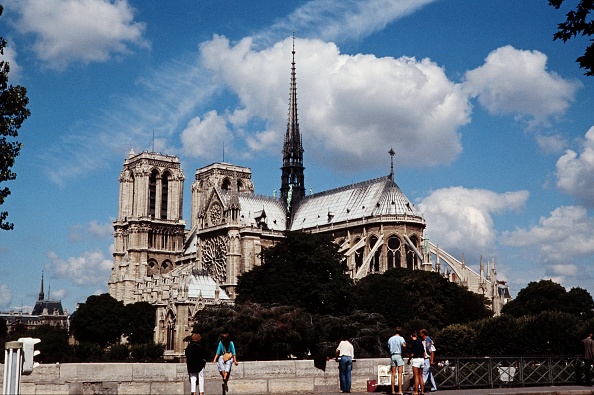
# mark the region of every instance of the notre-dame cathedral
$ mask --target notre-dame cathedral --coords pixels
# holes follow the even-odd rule
[[[250,168],[226,163],[214,163],[196,170],[191,187],[191,214],[189,230],[182,216],[182,203],[185,177],[178,158],[153,152],[129,153],[119,179],[120,183],[118,218],[114,221],[114,263],[108,286],[110,295],[126,304],[144,300],[157,306],[154,341],[166,345],[165,358],[176,358],[183,354],[185,337],[190,334],[197,312],[207,305],[233,302],[238,276],[260,264],[260,252],[283,238],[286,231],[300,230],[330,234],[343,252],[349,275],[356,280],[370,273],[381,273],[391,268],[404,267],[414,270],[433,270],[488,298],[496,315],[510,294],[503,282],[497,282],[494,262],[488,263],[486,271],[481,261],[479,273],[474,271],[424,238],[425,220],[396,184],[392,165],[389,175],[306,196],[303,156],[304,150],[298,122],[295,59],[293,49],[288,120],[282,153],[280,197],[255,195]]]

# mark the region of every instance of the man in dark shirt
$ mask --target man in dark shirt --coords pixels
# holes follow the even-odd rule
[[[582,354],[584,362],[585,378],[585,386],[592,386],[591,368],[594,362],[594,341],[592,338],[593,334],[589,334],[586,338],[582,340],[581,344],[582,348]]]

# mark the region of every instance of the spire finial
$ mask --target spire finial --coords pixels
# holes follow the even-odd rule
[[[390,177],[392,180],[393,182],[394,178],[394,173],[393,162],[393,158],[395,154],[395,152],[392,147],[391,148],[388,152],[391,157],[391,166]]]

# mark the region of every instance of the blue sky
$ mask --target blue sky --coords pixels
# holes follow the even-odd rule
[[[292,40],[295,31],[299,120],[303,137],[306,187],[316,192],[390,173],[389,147],[395,149],[395,181],[426,217],[428,238],[477,270],[480,258],[495,261],[499,277],[510,282],[514,295],[529,282],[550,278],[569,288],[579,286],[593,294],[594,224],[594,77],[585,77],[575,61],[589,42],[582,37],[563,43],[551,38],[574,1],[557,11],[545,1],[407,0],[319,0],[286,2],[245,0],[240,2],[129,0],[5,0],[0,33],[9,42],[3,58],[11,63],[10,82],[27,87],[31,114],[18,135],[24,146],[14,168],[18,178],[6,184],[13,192],[1,208],[16,228],[0,234],[0,310],[17,309],[35,304],[42,271],[53,298],[60,298],[69,311],[93,293],[106,292],[111,266],[112,222],[117,215],[120,170],[130,148],[179,155],[186,175],[184,213],[189,223],[190,187],[195,169],[217,161],[224,161],[252,168],[257,194],[272,195],[280,186],[281,147],[287,118]]]

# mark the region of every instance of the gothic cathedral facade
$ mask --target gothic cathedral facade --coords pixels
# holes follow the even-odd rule
[[[496,314],[503,300],[501,285],[497,280],[494,263],[477,273],[424,239],[425,220],[394,181],[393,164],[389,175],[306,196],[303,156],[304,150],[298,122],[295,53],[293,49],[290,85],[289,113],[282,154],[280,197],[256,195],[250,168],[226,163],[215,163],[196,170],[191,187],[191,215],[189,229],[182,215],[184,176],[178,157],[149,152],[135,153],[131,151],[124,163],[120,178],[118,218],[114,221],[114,262],[108,285],[110,295],[126,304],[145,300],[157,306],[154,341],[166,345],[165,358],[180,358],[185,347],[183,339],[190,334],[197,313],[207,305],[232,303],[236,295],[237,278],[243,273],[260,264],[259,253],[282,239],[287,231],[321,232],[331,235],[344,254],[348,272],[354,280],[371,273],[381,273],[391,268],[404,267],[414,270],[436,270],[472,290],[483,294],[491,300]]]

